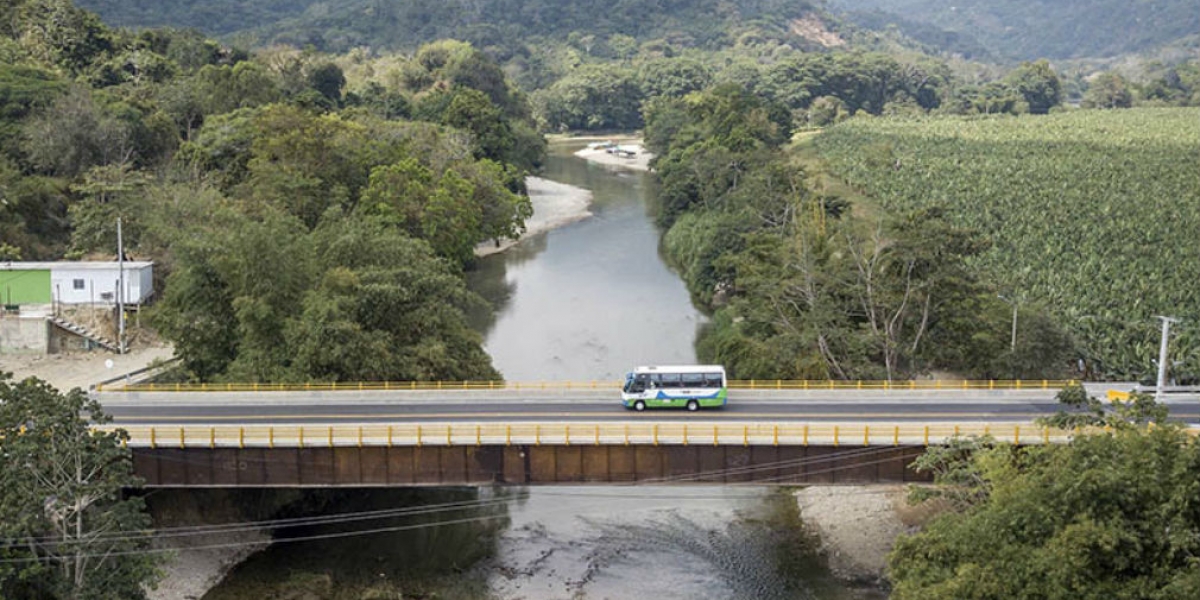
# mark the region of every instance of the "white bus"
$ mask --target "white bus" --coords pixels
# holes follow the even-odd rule
[[[650,408],[662,408],[677,407],[695,411],[703,407],[719,408],[726,404],[727,394],[727,385],[725,369],[717,365],[702,365],[698,366],[642,366],[627,374],[622,391],[622,399],[625,407],[640,411]]]

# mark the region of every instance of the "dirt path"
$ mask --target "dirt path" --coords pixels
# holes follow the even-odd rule
[[[62,392],[77,387],[85,389],[89,386],[142,368],[157,360],[166,360],[173,357],[173,348],[169,346],[151,346],[131,349],[127,354],[121,355],[105,351],[44,355],[0,354],[0,372],[12,372],[17,380],[32,376],[45,380]],[[112,366],[108,366],[110,359]]]

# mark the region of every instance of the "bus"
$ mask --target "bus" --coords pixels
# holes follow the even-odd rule
[[[725,369],[717,365],[702,365],[698,366],[640,366],[627,374],[622,390],[622,398],[625,408],[640,411],[650,408],[685,408],[690,411],[696,411],[703,407],[719,408],[726,404],[727,394],[727,385]]]

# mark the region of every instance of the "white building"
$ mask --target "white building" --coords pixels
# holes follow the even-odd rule
[[[83,261],[77,262],[60,261],[56,262],[10,262],[0,263],[0,271],[42,272],[43,281],[48,271],[48,296],[52,302],[67,305],[115,305],[119,299],[116,292],[121,278],[120,263],[116,262]],[[146,302],[153,294],[153,261],[125,261],[123,265],[124,291],[124,303],[134,305]]]

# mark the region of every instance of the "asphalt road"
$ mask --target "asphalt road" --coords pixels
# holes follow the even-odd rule
[[[700,418],[708,422],[887,422],[906,423],[1026,422],[1056,413],[1061,407],[1054,401],[1055,390],[821,391],[765,391],[731,390],[727,407],[690,413],[682,410],[649,410],[641,414],[624,409],[615,390],[579,391],[507,391],[449,392],[344,391],[332,392],[103,392],[94,394],[119,425],[227,425],[460,422],[595,422],[643,419],[660,423]],[[1200,394],[1174,395],[1168,401],[1173,416],[1193,424],[1200,423]],[[1103,388],[1088,389],[1092,394],[1103,398]]]

